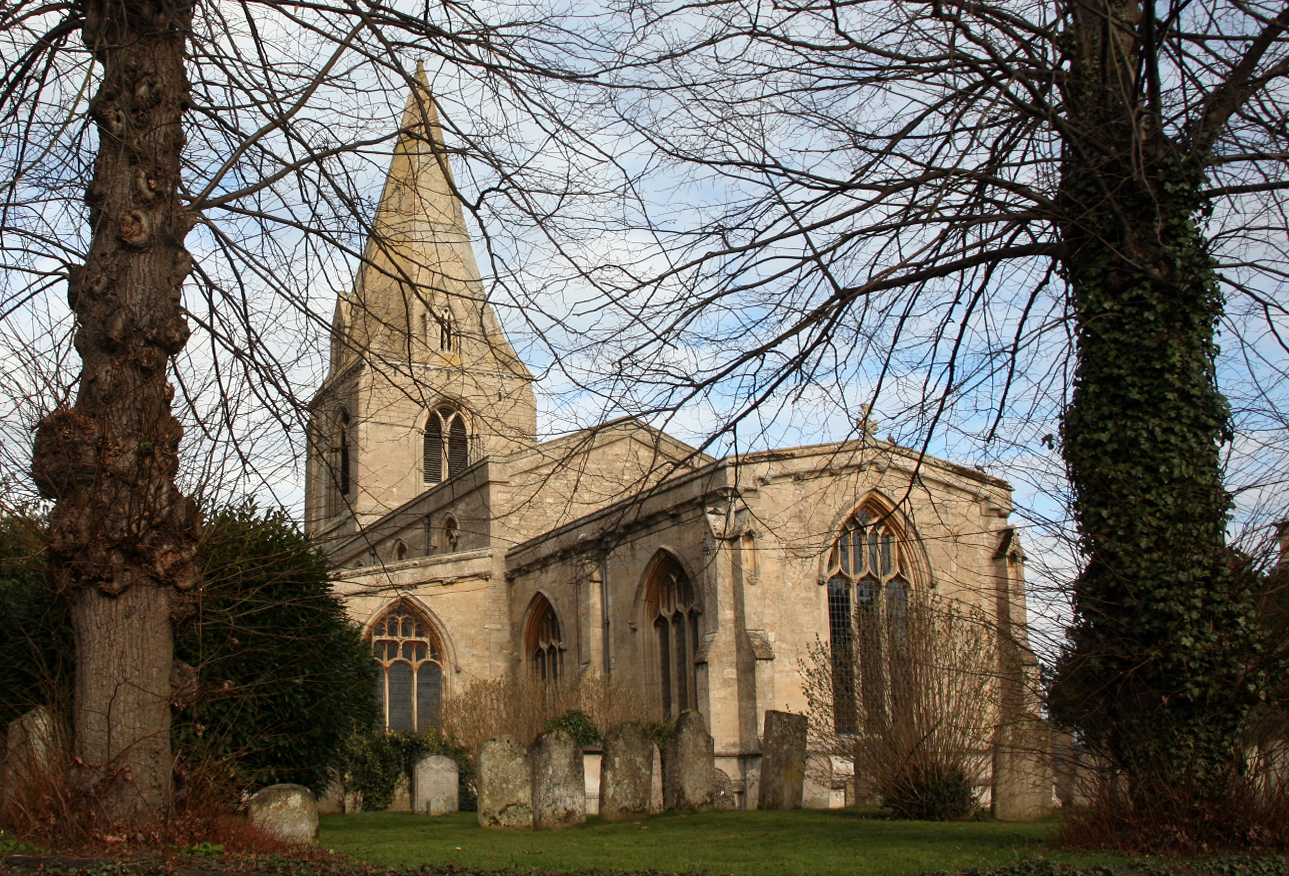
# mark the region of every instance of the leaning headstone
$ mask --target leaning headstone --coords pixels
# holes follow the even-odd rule
[[[739,800],[735,788],[734,780],[721,768],[717,767],[713,769],[713,788],[710,807],[716,810],[737,810],[739,806]]]
[[[436,816],[459,812],[459,766],[453,758],[437,753],[420,759],[414,766],[412,788],[412,803],[414,812]]]
[[[655,755],[653,763],[650,796],[650,813],[660,813],[664,811],[665,805],[663,790],[662,754],[655,744]]]
[[[805,775],[803,785],[803,807],[807,809],[829,809],[832,801],[832,759],[825,755],[809,755],[806,760]]]
[[[612,728],[604,737],[600,781],[600,814],[606,821],[626,821],[646,818],[651,811],[653,778],[658,757],[657,747],[641,725],[635,722],[628,722]]]
[[[694,710],[687,710],[679,716],[675,727],[668,737],[663,765],[663,791],[665,807],[673,811],[687,811],[710,807],[715,789],[714,745],[712,737],[707,733],[702,715]]]
[[[7,725],[5,753],[0,769],[0,801],[20,793],[26,788],[39,785],[52,780],[60,769],[63,752],[63,741],[58,720],[52,711],[42,706],[27,712]]]
[[[803,807],[803,793],[806,769],[808,718],[804,715],[770,710],[765,713],[765,729],[760,770],[758,807],[762,809],[798,809]]]
[[[480,749],[478,764],[478,823],[486,828],[533,829],[532,791],[532,771],[527,749],[512,736],[501,736],[484,742]]]
[[[586,788],[582,748],[567,731],[557,728],[541,734],[530,748],[532,771],[532,805],[534,829],[562,829],[583,824],[586,820]]]
[[[270,837],[292,844],[316,844],[318,840],[318,816],[317,803],[313,793],[303,786],[288,784],[280,784],[266,787],[251,797],[247,805],[251,825]]]

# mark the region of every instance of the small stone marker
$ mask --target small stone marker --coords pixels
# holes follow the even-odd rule
[[[459,812],[459,768],[455,760],[445,755],[434,754],[422,758],[416,763],[413,773],[412,796],[413,810],[418,813],[436,816]]]
[[[710,807],[715,789],[714,745],[712,737],[707,733],[702,715],[695,710],[686,710],[680,714],[675,727],[668,738],[663,765],[663,795],[666,809],[674,811],[687,811]]]
[[[0,764],[0,803],[31,785],[37,785],[53,779],[61,766],[63,751],[63,741],[57,716],[49,709],[40,705],[8,723],[4,756]]]
[[[806,767],[808,719],[805,715],[770,710],[765,713],[765,729],[760,770],[758,809],[802,809]]]
[[[832,795],[832,778],[833,772],[831,758],[825,755],[811,755],[807,757],[803,789],[803,807],[807,809],[827,809],[831,807]]]
[[[567,731],[557,728],[539,735],[530,749],[532,769],[532,808],[534,829],[562,829],[583,824],[586,820],[586,788],[582,748]]]
[[[318,840],[318,818],[317,803],[313,793],[303,786],[288,784],[280,784],[264,788],[251,797],[248,803],[248,813],[251,824],[265,834],[281,841],[296,844],[316,844]]]
[[[659,759],[656,745],[638,722],[628,722],[614,727],[604,736],[600,783],[600,814],[608,822],[645,819],[652,810],[653,776]]]
[[[527,749],[513,737],[507,735],[487,740],[481,745],[478,763],[478,822],[482,827],[528,830],[533,828],[532,784],[532,769]]]

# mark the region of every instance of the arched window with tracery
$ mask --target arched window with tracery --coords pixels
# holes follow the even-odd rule
[[[469,465],[469,436],[464,413],[450,406],[442,406],[430,412],[427,418],[424,434],[423,455],[423,479],[426,484],[436,484],[461,472]]]
[[[424,730],[438,723],[443,690],[442,648],[432,628],[423,616],[409,605],[399,602],[389,609],[374,623],[372,635],[373,654],[380,668],[378,688],[384,712],[385,727],[390,730]]]
[[[525,651],[534,674],[543,681],[554,681],[563,676],[563,647],[559,621],[553,606],[543,594],[538,594],[534,599],[529,611],[529,618],[525,638]]]
[[[700,620],[701,610],[695,595],[695,590],[679,561],[667,553],[655,564],[647,591],[646,600],[652,614],[652,624],[656,638],[660,685],[659,692],[664,715],[675,715],[686,709],[697,708],[695,661],[700,640]]]
[[[855,732],[861,719],[880,726],[886,722],[890,695],[886,661],[893,643],[897,642],[908,614],[909,562],[905,540],[895,513],[868,502],[846,521],[831,551],[827,587],[829,632],[833,684],[835,729],[841,733]]]

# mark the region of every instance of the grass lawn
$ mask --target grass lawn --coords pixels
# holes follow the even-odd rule
[[[584,827],[565,831],[513,832],[481,829],[473,812],[435,818],[407,813],[368,813],[322,817],[321,845],[361,861],[394,866],[449,864],[478,869],[537,868],[548,870],[604,869],[628,870],[655,869],[674,873],[696,871],[743,876],[876,876],[997,866],[1037,856],[1086,866],[1122,864],[1126,859],[1112,855],[1048,850],[1047,843],[1057,828],[1055,819],[1027,825],[984,822],[935,823],[885,820],[852,810],[712,812],[687,815],[665,814],[636,824],[610,824],[592,817]]]

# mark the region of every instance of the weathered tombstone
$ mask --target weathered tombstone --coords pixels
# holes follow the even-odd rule
[[[723,770],[717,766],[713,768],[713,788],[710,807],[717,810],[737,810],[739,806],[739,800],[735,788],[734,780]]]
[[[650,813],[659,813],[664,811],[665,805],[663,790],[662,754],[655,744],[655,753],[652,772],[650,796]]]
[[[313,793],[303,786],[288,784],[280,784],[267,787],[256,793],[248,802],[248,815],[252,826],[269,836],[284,842],[296,844],[316,844],[318,839],[318,818],[317,803]]]
[[[501,736],[484,742],[480,749],[478,764],[478,823],[486,828],[533,829],[532,791],[532,769],[527,749],[511,736]]]
[[[1012,822],[1032,821],[1046,817],[1051,813],[1054,785],[1051,731],[1043,721],[1028,720],[1000,729],[994,749],[992,803],[994,817],[999,821]]]
[[[712,737],[707,733],[702,715],[693,709],[680,713],[675,727],[668,737],[663,765],[663,792],[665,807],[673,811],[687,811],[710,807],[715,789],[714,745]]]
[[[770,710],[765,713],[765,730],[760,771],[758,807],[762,809],[802,809],[806,769],[808,718],[804,715]]]
[[[600,807],[600,788],[602,761],[602,752],[583,749],[583,766],[586,783],[586,815],[599,815]]]
[[[530,749],[532,772],[532,808],[534,829],[562,829],[583,824],[586,819],[586,790],[582,748],[567,731],[557,728],[539,735]]]
[[[63,740],[58,719],[52,711],[42,706],[30,710],[7,725],[5,752],[3,760],[0,764],[0,802],[21,793],[25,789],[53,780],[62,765]]]
[[[809,809],[830,809],[832,798],[832,759],[825,755],[811,755],[807,757],[803,789],[803,807]]]
[[[445,755],[433,754],[422,758],[416,763],[413,773],[412,792],[413,810],[418,813],[436,816],[459,812],[459,768],[455,760]]]
[[[614,727],[604,736],[600,783],[600,815],[608,821],[627,821],[645,818],[652,810],[653,779],[659,758],[656,745],[639,723],[629,722]]]

